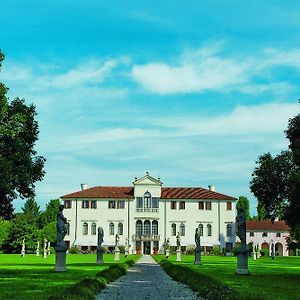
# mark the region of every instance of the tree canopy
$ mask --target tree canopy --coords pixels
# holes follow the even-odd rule
[[[236,204],[236,209],[237,211],[242,210],[246,213],[245,214],[246,220],[250,220],[250,207],[248,198],[244,196],[240,196]]]
[[[45,172],[44,170],[45,158],[41,156],[37,156],[37,153],[34,148],[35,144],[38,139],[38,123],[35,118],[36,116],[36,110],[34,104],[26,105],[25,100],[17,98],[10,102],[7,96],[7,89],[4,84],[0,83],[0,217],[7,219],[12,219],[13,211],[12,201],[18,197],[23,198],[27,198],[34,197],[35,193],[35,183],[43,179]],[[4,55],[0,52],[0,72]]]

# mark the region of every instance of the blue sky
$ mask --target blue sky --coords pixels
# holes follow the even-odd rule
[[[80,183],[91,185],[131,185],[135,176],[142,177],[148,170],[152,176],[160,176],[165,186],[201,186],[216,185],[216,191],[234,196],[246,195],[251,201],[251,213],[256,214],[256,202],[249,190],[249,182],[258,156],[269,151],[275,155],[288,146],[284,134],[288,119],[299,113],[300,45],[300,5],[297,1],[190,1],[65,1],[1,1],[0,36],[0,47],[6,56],[0,78],[10,89],[9,94],[11,99],[18,96],[37,106],[40,135],[37,145],[38,153],[47,157],[45,180],[37,184],[37,200],[43,209],[48,200],[79,189]],[[15,205],[18,210],[24,202],[16,200]]]

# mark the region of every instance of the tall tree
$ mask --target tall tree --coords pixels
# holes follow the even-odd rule
[[[240,196],[236,204],[236,209],[237,211],[241,209],[245,212],[246,216],[246,220],[250,220],[250,207],[248,198],[244,196]]]
[[[59,199],[53,199],[49,201],[50,202],[46,205],[46,209],[42,214],[43,225],[45,226],[50,223],[52,222],[56,222],[57,217],[57,213],[59,209],[60,201]]]
[[[22,208],[23,213],[30,219],[31,219],[34,224],[38,225],[40,218],[41,214],[39,205],[36,202],[34,198],[28,198]]]
[[[18,197],[23,199],[26,198],[34,197],[35,193],[35,183],[42,180],[45,173],[44,168],[45,158],[41,156],[36,156],[37,152],[34,150],[35,144],[38,139],[38,124],[35,119],[36,115],[35,105],[26,105],[24,99],[17,98],[10,102],[7,96],[7,89],[4,84],[0,83],[0,217],[7,219],[12,219],[13,210],[12,201]],[[5,55],[0,52],[0,68]]]

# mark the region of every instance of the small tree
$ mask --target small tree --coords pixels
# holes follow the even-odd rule
[[[41,214],[39,205],[37,204],[34,198],[28,198],[22,208],[23,214],[29,218],[27,219],[31,219],[34,224],[38,226],[40,220]]]
[[[250,220],[250,207],[248,198],[244,196],[240,196],[236,204],[236,210],[242,209],[245,213],[246,220]]]

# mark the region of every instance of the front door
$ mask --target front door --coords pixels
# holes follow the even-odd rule
[[[142,254],[150,254],[150,250],[151,244],[150,246],[150,241],[144,241],[144,253]]]

